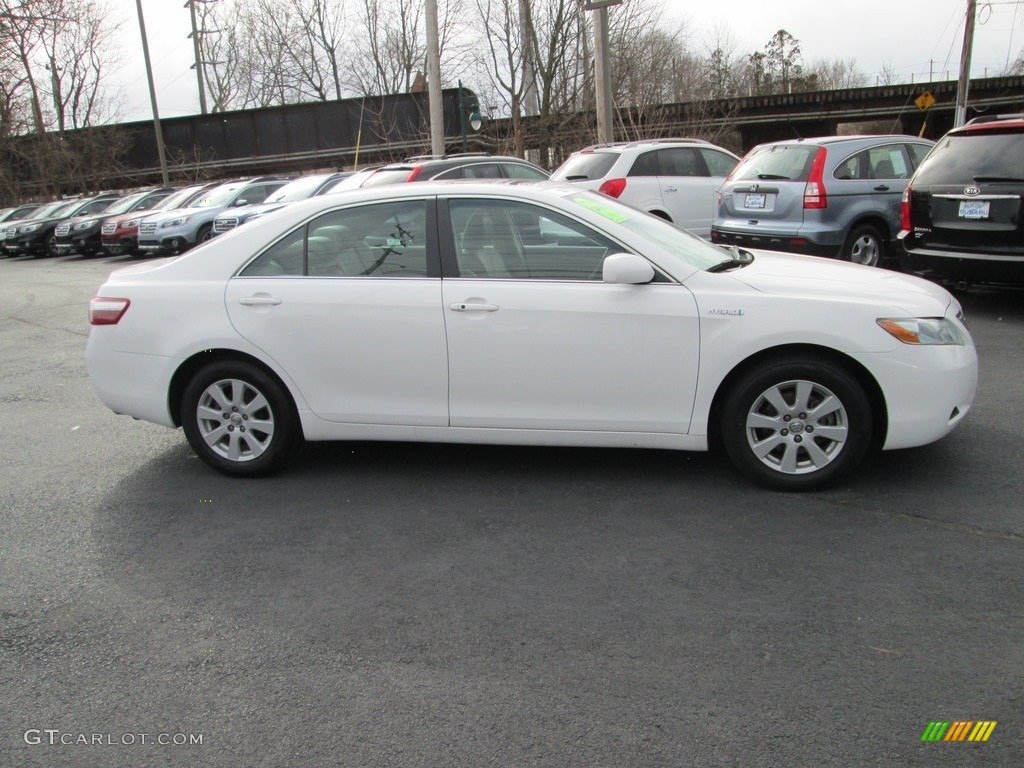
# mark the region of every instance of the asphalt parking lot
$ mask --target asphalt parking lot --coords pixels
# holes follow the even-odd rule
[[[180,433],[111,414],[96,399],[85,373],[86,305],[106,273],[126,259],[0,259],[0,473],[0,766],[553,766],[1019,766],[1024,763],[1024,374],[1024,291],[974,290],[961,296],[983,365],[976,407],[957,431],[931,447],[874,456],[848,484],[826,492],[792,495],[762,491],[743,482],[723,456],[664,452],[351,443],[305,447],[287,473],[267,480],[239,481],[216,475],[193,457]],[[921,742],[932,721],[997,721],[986,742]]]

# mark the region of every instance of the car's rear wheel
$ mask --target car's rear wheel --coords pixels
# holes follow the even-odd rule
[[[196,240],[197,244],[205,242],[212,239],[214,236],[212,230],[212,224],[205,224],[198,230]]]
[[[835,481],[859,464],[869,448],[872,429],[872,411],[869,399],[860,383],[845,369],[823,358],[805,357],[765,363],[745,374],[732,389],[725,402],[720,423],[722,443],[731,460],[744,475],[762,485],[779,490],[794,491],[815,489]]]
[[[850,262],[867,266],[878,266],[885,257],[885,244],[881,234],[876,227],[869,225],[860,225],[851,231],[844,244],[842,254],[843,259]]]
[[[258,367],[243,361],[221,361],[209,365],[199,371],[186,386],[180,405],[180,420],[190,446],[205,463],[223,473],[236,476],[262,476],[278,470],[285,464],[297,441],[299,434],[297,416],[289,394],[277,381]]]

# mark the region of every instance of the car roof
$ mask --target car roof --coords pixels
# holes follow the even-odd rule
[[[606,150],[616,150],[638,148],[646,148],[654,146],[705,146],[722,149],[711,142],[701,139],[685,137],[681,138],[666,138],[642,139],[630,141],[601,143],[590,145],[579,150],[576,152],[590,152]]]

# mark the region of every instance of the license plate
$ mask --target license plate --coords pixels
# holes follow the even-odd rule
[[[959,217],[967,219],[982,219],[989,217],[990,201],[970,201],[964,200],[959,202]]]
[[[744,208],[753,209],[762,209],[765,207],[766,199],[766,195],[762,193],[746,193],[744,199]]]

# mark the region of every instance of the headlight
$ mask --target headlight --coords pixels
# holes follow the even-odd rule
[[[191,216],[185,216],[183,217],[179,217],[166,222],[160,225],[162,229],[163,228],[173,227],[182,225],[186,223],[190,220]]]
[[[132,219],[134,220],[129,220],[121,223],[119,228],[133,228],[139,226],[140,219]]]
[[[28,225],[20,229],[20,232],[25,233],[30,233],[35,231],[39,229],[41,225],[37,224]]]
[[[918,345],[962,345],[966,343],[963,335],[957,325],[947,318],[883,318],[877,320],[878,325],[898,340],[904,343]]]
[[[98,220],[88,220],[84,222],[79,223],[74,226],[74,230],[81,230],[91,228],[96,225]]]

